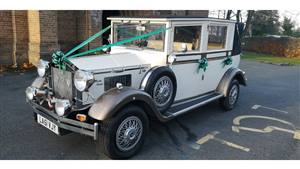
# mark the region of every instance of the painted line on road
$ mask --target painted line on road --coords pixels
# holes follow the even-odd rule
[[[200,145],[203,145],[204,144],[210,140],[214,140],[229,147],[233,148],[247,152],[251,151],[250,150],[249,148],[233,143],[226,140],[221,139],[216,137],[216,135],[220,133],[221,132],[215,131],[211,133],[210,133],[203,137],[199,139],[196,143]]]
[[[281,110],[274,108],[269,107],[256,104],[254,105],[250,108],[255,110],[259,108],[262,108],[275,111],[280,112],[285,114],[289,114],[287,113],[289,112]]]
[[[241,129],[242,130],[254,132],[261,133],[270,133],[274,131],[275,130],[293,134],[293,139],[298,140],[300,140],[300,130],[298,130],[295,126],[295,125],[290,122],[276,118],[272,117],[265,116],[247,115],[242,115],[244,116],[239,116],[234,119],[233,122],[232,131],[239,133]],[[252,119],[250,118],[259,119],[270,120],[280,122],[284,124],[286,124],[292,127],[294,129],[292,130],[283,128],[275,126],[268,126],[262,129],[253,128],[241,126],[238,125],[240,125],[240,121],[246,119]]]

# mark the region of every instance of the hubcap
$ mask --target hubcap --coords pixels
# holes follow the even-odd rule
[[[154,87],[153,97],[154,101],[158,107],[162,107],[166,105],[170,100],[172,96],[173,92],[173,84],[170,78],[166,76],[163,76],[157,81]]]
[[[138,117],[134,116],[131,116],[127,118],[119,125],[116,135],[116,144],[118,148],[122,151],[127,151],[133,148],[139,141],[141,137],[143,130],[142,122],[141,121]]]
[[[236,101],[238,96],[238,89],[237,85],[233,85],[230,91],[229,96],[229,104],[231,105],[235,104]]]

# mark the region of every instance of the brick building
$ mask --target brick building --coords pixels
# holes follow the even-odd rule
[[[6,11],[0,11],[0,65],[13,65],[16,61],[17,65],[24,63],[31,63],[36,64],[40,57],[48,59],[53,51],[58,50],[67,51],[90,36],[97,32],[104,27],[108,26],[110,23],[106,18],[110,16],[137,16],[135,17],[144,16],[183,16],[208,17],[208,11],[204,10],[195,11],[189,10],[167,11],[149,10],[145,11],[141,10],[137,11],[132,10],[114,11],[103,10],[80,11],[10,11]],[[88,48],[92,48],[101,45],[102,41],[100,37],[81,50],[85,50]]]

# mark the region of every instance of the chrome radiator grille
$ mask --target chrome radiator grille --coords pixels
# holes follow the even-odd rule
[[[72,91],[73,82],[72,84],[72,74],[70,71],[66,71],[58,69],[59,68],[52,67],[52,84],[55,96],[55,97],[60,98],[72,100],[73,96]]]

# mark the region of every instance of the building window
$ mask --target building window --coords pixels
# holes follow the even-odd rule
[[[200,47],[201,37],[201,26],[181,26],[179,27],[175,27],[174,34],[173,48],[173,52],[180,52],[195,51],[199,51]]]
[[[225,49],[226,45],[227,30],[227,26],[209,26],[208,31],[209,35],[208,36],[208,50]]]

